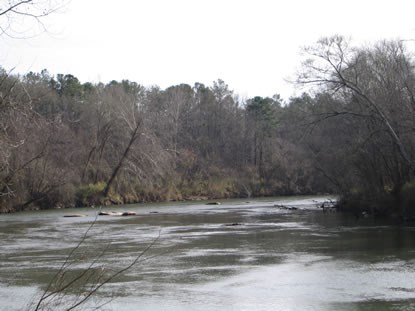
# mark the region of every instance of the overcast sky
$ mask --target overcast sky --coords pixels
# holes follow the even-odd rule
[[[238,94],[245,96],[271,96],[279,92],[286,99],[294,93],[294,87],[284,81],[293,76],[300,63],[299,51],[302,46],[311,44],[323,36],[338,34],[352,37],[354,41],[365,43],[391,38],[415,39],[415,0],[376,1],[368,0],[335,1],[331,0],[185,0],[120,0],[114,1],[92,0],[72,0],[63,11],[50,17],[46,22],[49,32],[36,37],[23,40],[8,39],[3,36],[0,40],[0,65],[7,69],[16,68],[15,72],[39,71],[45,68],[52,74],[71,73],[82,81],[105,82],[112,80],[130,79],[146,86],[156,84],[163,88],[180,83],[192,84],[199,82],[209,85],[220,77]]]

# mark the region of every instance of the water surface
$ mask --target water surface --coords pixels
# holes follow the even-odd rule
[[[302,198],[277,198],[247,201],[238,200],[223,201],[221,205],[207,205],[203,203],[191,203],[136,205],[106,208],[108,210],[131,210],[137,212],[137,217],[96,216],[97,209],[65,210],[1,215],[0,223],[0,310],[23,310],[48,283],[90,227],[88,234],[68,269],[68,273],[78,273],[94,264],[94,269],[102,269],[107,273],[114,272],[130,264],[141,253],[141,261],[122,275],[105,285],[87,305],[92,308],[104,303],[103,310],[366,310],[415,310],[415,228],[411,226],[400,226],[376,222],[368,219],[358,219],[337,213],[324,213],[318,207],[325,198]],[[71,213],[84,213],[86,218],[66,218],[62,216]],[[274,207],[281,204],[299,209],[289,210]],[[142,253],[156,238],[156,244],[143,254]]]

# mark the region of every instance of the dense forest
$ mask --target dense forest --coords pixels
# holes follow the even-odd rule
[[[156,86],[146,87],[128,80],[99,83],[82,83],[72,74],[51,74],[46,70],[19,75],[5,69],[0,70],[0,204],[2,212],[36,209],[157,201],[207,199],[259,196],[329,193],[342,195],[341,207],[359,213],[363,211],[378,215],[394,215],[407,218],[413,217],[415,204],[415,66],[414,59],[401,41],[383,41],[370,46],[353,46],[340,35],[321,40],[306,50],[296,83],[305,86],[303,95],[284,100],[280,96],[244,98],[238,97],[224,81],[218,79],[209,86],[199,83],[193,85],[181,84],[162,89]]]

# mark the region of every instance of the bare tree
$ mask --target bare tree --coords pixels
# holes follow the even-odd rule
[[[408,116],[414,116],[414,106],[415,74],[413,70],[413,61],[406,51],[402,42],[396,41],[383,41],[373,47],[365,48],[352,47],[349,42],[339,35],[319,40],[316,45],[305,49],[308,57],[303,64],[304,71],[300,73],[297,82],[301,84],[310,84],[317,85],[321,90],[331,92],[341,97],[347,101],[356,103],[365,109],[364,113],[377,119],[382,128],[377,129],[385,131],[396,145],[399,154],[407,166],[409,179],[413,180],[415,176],[415,162],[408,151],[409,143],[404,137],[405,133],[402,126],[409,122]],[[338,116],[342,114],[361,114],[361,111],[345,110],[340,113],[335,110],[333,116]]]

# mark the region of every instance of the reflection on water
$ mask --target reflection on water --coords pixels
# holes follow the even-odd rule
[[[145,260],[103,288],[92,304],[111,298],[103,308],[107,310],[366,310],[415,310],[415,228],[410,226],[397,226],[382,224],[369,220],[357,220],[346,215],[323,213],[318,207],[318,197],[247,201],[225,201],[222,205],[186,204],[137,205],[124,208],[139,213],[138,217],[99,217],[81,248],[79,261],[71,267],[75,270],[85,268],[101,253],[100,264],[106,269],[120,269],[126,266],[156,238],[160,235],[159,242],[145,254]],[[89,216],[81,218],[65,218],[61,216],[72,211],[56,211],[0,216],[0,310],[21,310],[40,288],[44,288],[95,219],[96,210],[82,210]],[[285,210],[275,207],[275,203],[296,206],[299,210]]]

